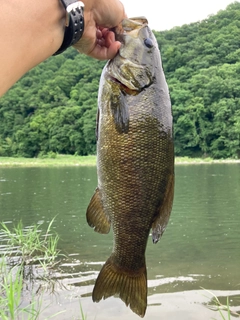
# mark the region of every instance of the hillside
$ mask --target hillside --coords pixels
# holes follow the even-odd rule
[[[169,87],[173,106],[175,145],[175,151],[177,156],[210,156],[214,158],[240,158],[240,8],[240,2],[234,2],[223,10],[205,20],[162,32],[155,32],[163,60],[163,65]],[[27,74],[6,94],[0,100],[0,156],[15,156],[34,157],[52,152],[85,155],[95,153],[95,122],[97,106],[97,97],[100,74],[105,63],[94,60],[79,54],[73,49],[69,49],[63,54],[49,59],[32,70]]]

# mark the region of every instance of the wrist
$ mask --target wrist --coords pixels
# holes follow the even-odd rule
[[[60,47],[55,53],[54,55],[60,54],[61,53],[71,46],[78,42],[81,38],[83,34],[84,30],[84,3],[80,1],[76,0],[61,0],[61,2],[65,10],[66,14],[66,24],[64,36],[63,41]]]

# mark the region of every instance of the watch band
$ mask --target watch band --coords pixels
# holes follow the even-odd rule
[[[70,46],[74,45],[75,43],[79,41],[83,34],[84,30],[84,3],[80,1],[76,0],[60,0],[66,10],[67,18],[67,25],[65,29],[65,32],[63,42],[61,46],[58,50],[54,55],[58,55],[64,51]]]

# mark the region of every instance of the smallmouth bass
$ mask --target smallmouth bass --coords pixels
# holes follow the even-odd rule
[[[121,25],[115,29],[116,39],[121,41],[122,45],[116,57],[108,62],[104,68],[101,76],[98,99],[97,144],[97,158],[98,186],[87,209],[87,223],[99,233],[108,233],[112,225],[114,237],[113,252],[102,268],[96,281],[92,295],[93,301],[97,302],[117,294],[138,316],[144,317],[147,305],[147,277],[145,257],[146,246],[151,228],[153,243],[157,243],[166,228],[171,213],[174,191],[174,155],[171,102],[167,85],[162,67],[160,54],[157,42],[144,17],[123,20]]]

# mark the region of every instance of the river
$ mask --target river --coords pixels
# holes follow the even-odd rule
[[[149,238],[146,255],[148,279],[148,306],[145,319],[149,320],[162,319],[195,320],[222,319],[218,311],[212,311],[204,305],[211,300],[212,296],[206,289],[217,295],[225,305],[227,295],[234,310],[240,310],[240,190],[240,163],[236,164],[215,164],[177,165],[174,204],[169,224],[160,242],[154,246]],[[130,320],[139,319],[120,299],[112,297],[98,303],[92,303],[91,294],[97,274],[112,251],[112,233],[102,235],[95,232],[87,225],[85,214],[89,201],[97,185],[96,167],[52,167],[50,168],[0,168],[0,219],[10,227],[21,219],[24,226],[39,224],[43,230],[55,216],[53,227],[60,237],[58,248],[65,254],[55,272],[58,286],[54,295],[47,290],[42,293],[42,311],[39,319],[44,319],[59,311],[65,311],[55,318],[61,320],[80,319],[80,303],[88,320],[94,319],[99,320],[122,319]]]

